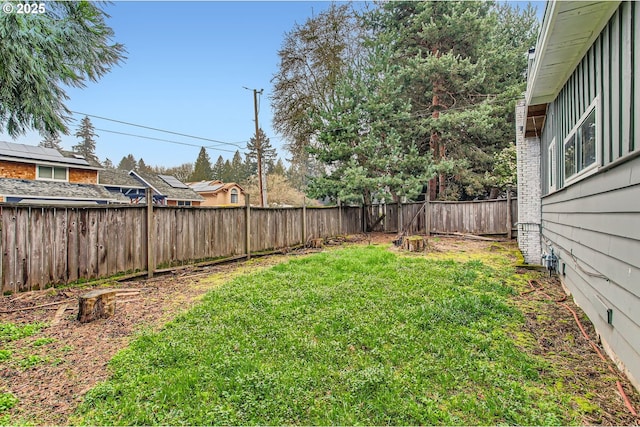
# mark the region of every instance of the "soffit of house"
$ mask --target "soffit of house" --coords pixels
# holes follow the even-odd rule
[[[620,1],[554,1],[547,4],[535,52],[535,58],[529,74],[526,97],[527,105],[537,105],[546,104],[554,100],[578,64],[600,33],[620,4]]]
[[[74,157],[65,157],[58,150],[36,146],[6,142],[0,141],[0,159],[11,161],[38,164],[50,164],[68,167],[74,167],[88,169],[99,169],[90,164],[86,159]]]

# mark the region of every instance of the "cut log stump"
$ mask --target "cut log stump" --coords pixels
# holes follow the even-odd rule
[[[403,249],[412,252],[419,252],[424,250],[426,245],[425,239],[421,236],[411,236],[403,239],[402,242]]]
[[[103,290],[94,290],[79,297],[79,305],[78,320],[82,323],[87,323],[102,318],[107,318],[113,316],[115,313],[116,301],[116,291],[111,289],[107,289]]]
[[[324,242],[325,241],[321,238],[315,238],[310,240],[310,247],[313,248],[323,248]]]

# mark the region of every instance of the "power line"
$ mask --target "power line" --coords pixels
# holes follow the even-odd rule
[[[106,132],[116,134],[134,137],[152,140],[170,143],[199,148],[202,146],[200,145],[187,143],[183,142],[164,139],[133,134],[105,129],[95,128],[96,131]],[[204,148],[214,149],[219,151],[223,151],[231,153],[235,153],[236,151],[220,148],[206,147]]]
[[[133,123],[90,114],[74,111],[70,111],[74,114],[77,114],[99,119],[118,123],[127,125],[165,133],[206,141],[215,143],[219,145],[231,145],[240,149],[244,148],[237,144],[245,141],[234,143],[212,139],[176,132],[157,128]],[[211,146],[205,148],[215,148]]]

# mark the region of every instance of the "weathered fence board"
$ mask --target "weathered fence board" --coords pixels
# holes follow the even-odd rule
[[[249,215],[251,252],[257,252],[295,246],[306,240],[358,233],[363,230],[365,208],[369,217],[376,219],[384,216],[377,226],[378,230],[390,232],[425,233],[429,216],[431,233],[456,232],[483,234],[506,234],[508,229],[506,222],[507,200],[478,202],[430,202],[428,215],[422,203],[376,205],[364,208],[349,206],[314,208],[252,208],[248,212],[246,207],[223,208],[207,207],[154,207],[151,226],[153,265],[147,266],[147,211],[145,206],[56,207],[0,206],[1,233],[0,246],[2,253],[0,259],[2,292],[20,292],[58,284],[109,276],[117,274],[186,264],[201,260],[242,255],[246,254],[247,234],[247,211]],[[517,218],[517,201],[513,198],[511,219]]]

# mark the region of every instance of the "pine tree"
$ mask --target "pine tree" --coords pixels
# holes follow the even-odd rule
[[[212,168],[212,175],[214,180],[218,180],[223,181],[224,169],[224,160],[222,156],[220,155]]]
[[[337,101],[328,113],[319,115],[316,119],[319,132],[316,145],[308,151],[326,167],[321,175],[310,178],[307,194],[317,198],[328,197],[348,202],[372,203],[374,199],[399,201],[402,197],[415,198],[421,193],[422,188],[435,172],[430,156],[420,156],[406,123],[410,118],[410,103],[400,93],[402,86],[397,67],[390,59],[391,52],[384,46],[373,46],[365,62],[349,71],[336,87]]]
[[[233,174],[231,164],[229,160],[225,160],[222,168],[221,181],[226,182],[232,182],[233,180]]]
[[[129,155],[123,157],[119,163],[117,167],[117,169],[127,171],[127,172],[135,169],[137,165],[137,161],[133,155],[131,154],[127,154]]]
[[[105,158],[104,162],[102,163],[105,168],[108,169],[114,169],[115,167],[113,163],[109,158]]]
[[[279,157],[273,169],[270,172],[271,174],[280,175],[284,177],[286,176],[286,170],[283,161]]]
[[[431,198],[450,199],[472,198],[486,193],[485,172],[492,170],[494,155],[515,137],[511,119],[514,101],[524,89],[523,72],[526,68],[526,59],[523,54],[535,41],[535,15],[531,8],[521,13],[507,5],[498,6],[494,3],[471,1],[424,1],[418,2],[397,1],[386,3],[374,19],[378,27],[376,43],[394,46],[394,62],[400,65],[399,72],[406,83],[400,95],[411,101],[413,119],[411,125],[421,154],[430,153],[436,163],[452,160],[456,163],[448,172],[442,172],[431,183]]]
[[[204,147],[202,147],[197,158],[195,163],[193,172],[189,180],[193,182],[198,181],[207,181],[213,179],[213,173],[211,164],[209,156]]]
[[[96,143],[95,139],[97,138],[93,125],[87,115],[81,121],[79,128],[75,134],[80,140],[72,149],[76,152],[80,154],[86,159],[91,162],[99,163],[98,157],[95,155]]]
[[[53,149],[58,150],[62,150],[60,137],[56,134],[57,135],[53,135],[45,136],[43,139],[39,144],[40,147]]]
[[[235,182],[237,183],[243,181],[245,177],[245,166],[239,151],[236,151],[232,159],[231,164],[231,182]]]
[[[143,172],[149,173],[152,172],[152,168],[146,164],[142,158],[140,158],[137,163],[136,168],[136,170]]]
[[[260,150],[261,154],[263,173],[266,174],[271,170],[277,157],[276,149],[272,147],[269,139],[261,128],[259,128],[257,137],[251,137],[246,147],[247,149],[247,157],[256,163],[258,155],[258,150]]]

